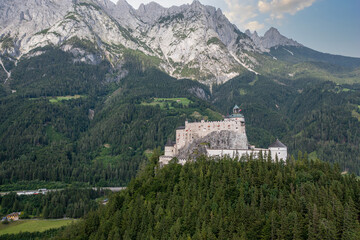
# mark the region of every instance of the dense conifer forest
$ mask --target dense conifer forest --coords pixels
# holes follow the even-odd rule
[[[360,184],[356,176],[352,174],[341,175],[339,166],[319,161],[310,160],[307,155],[299,152],[297,161],[293,157],[286,162],[273,162],[265,156],[255,159],[250,158],[234,159],[208,159],[203,157],[192,163],[188,163],[183,166],[176,164],[176,160],[161,169],[156,164],[156,153],[150,162],[129,185],[128,189],[113,196],[108,206],[88,215],[85,220],[66,229],[55,239],[349,239],[359,239],[360,233],[360,198]]]
[[[18,195],[14,192],[0,197],[1,207],[0,213],[3,215],[9,214],[13,212],[22,212],[21,217],[22,219],[31,218],[43,218],[47,219],[56,218],[78,218],[82,217],[91,211],[96,210],[100,204],[94,200],[106,196],[105,192],[100,190],[86,189],[73,189],[67,189],[59,191],[50,192],[45,194],[29,195]]]

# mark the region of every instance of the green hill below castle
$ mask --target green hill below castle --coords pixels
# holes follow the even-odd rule
[[[113,196],[108,206],[88,215],[85,220],[65,230],[58,239],[355,239],[360,235],[359,212],[359,203],[360,184],[354,175],[341,175],[338,167],[322,162],[310,160],[300,154],[297,160],[292,159],[285,163],[273,163],[269,160],[260,158],[259,160],[247,159],[238,160],[222,159],[218,161],[202,158],[193,163],[188,163],[183,166],[175,163],[159,169],[155,168],[154,162],[146,167],[129,185],[128,189]]]

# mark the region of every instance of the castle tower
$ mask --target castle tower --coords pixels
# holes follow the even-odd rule
[[[281,159],[285,161],[287,158],[287,149],[286,145],[285,145],[277,139],[276,141],[269,146],[269,151],[270,149],[272,159],[275,160],[277,156],[280,161]]]
[[[247,149],[250,147],[249,146],[246,134],[245,123],[245,119],[244,115],[240,113],[241,111],[242,110],[236,104],[233,108],[233,113],[225,117],[224,122],[226,124],[231,124],[231,126],[233,126],[230,130],[234,132],[234,137],[232,142],[237,143],[233,145],[231,146],[237,149]]]

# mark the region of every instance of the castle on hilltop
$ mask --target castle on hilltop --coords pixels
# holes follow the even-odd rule
[[[166,144],[164,156],[160,156],[159,161],[161,165],[165,165],[169,163],[169,161],[175,157],[177,157],[180,164],[185,164],[187,160],[191,159],[191,155],[195,152],[201,152],[210,157],[219,157],[228,156],[233,158],[248,155],[258,156],[261,151],[264,154],[271,154],[272,161],[276,159],[276,158],[286,160],[287,156],[287,148],[284,144],[277,140],[266,149],[256,148],[255,146],[249,145],[247,138],[245,127],[245,117],[241,114],[241,110],[236,104],[232,114],[225,117],[223,121],[208,121],[194,122],[190,123],[186,121],[184,126],[178,127],[176,130],[176,142],[171,141]]]

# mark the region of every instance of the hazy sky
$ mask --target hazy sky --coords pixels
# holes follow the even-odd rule
[[[349,56],[360,57],[360,0],[199,0],[203,4],[214,6],[221,9],[231,22],[236,24],[240,30],[244,31],[247,29],[256,30],[261,36],[271,26],[275,27],[285,36],[293,39],[306,46],[318,51]],[[192,0],[179,1],[171,0],[154,0],[165,7],[190,3]],[[148,3],[152,0],[127,0],[135,9],[142,3]],[[116,0],[111,1],[118,2]]]

